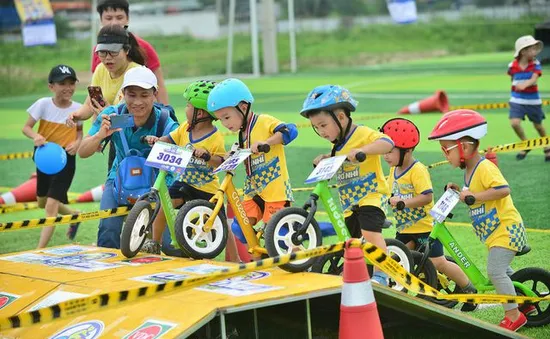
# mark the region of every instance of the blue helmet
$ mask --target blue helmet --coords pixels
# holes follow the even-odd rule
[[[217,84],[208,96],[207,105],[209,111],[213,112],[226,107],[236,107],[242,100],[251,104],[255,101],[249,89],[241,80],[234,78],[229,78]]]
[[[346,89],[338,85],[323,85],[315,88],[310,92],[303,103],[303,107],[300,113],[303,116],[307,118],[309,112],[321,110],[331,111],[337,108],[343,108],[348,110],[351,112],[355,111],[358,102],[352,98],[351,93]]]

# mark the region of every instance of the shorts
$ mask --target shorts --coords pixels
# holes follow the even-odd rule
[[[428,241],[429,236],[430,232],[422,233],[410,233],[412,234],[405,233],[399,233],[399,231],[396,235],[396,240],[398,240],[404,244],[406,244],[412,240],[415,244],[415,249],[417,249]],[[443,244],[436,238],[430,249],[430,253],[429,257],[436,258],[444,255]]]
[[[378,207],[374,206],[355,206],[351,209],[353,213],[349,217],[345,218],[345,223],[350,233],[353,238],[361,238],[361,230],[373,232],[381,233],[383,227],[386,219],[386,216],[383,210]]]
[[[518,119],[525,120],[525,115],[527,115],[528,119],[532,122],[536,124],[540,124],[545,117],[545,115],[542,109],[542,105],[527,105],[514,103],[510,102],[509,119]]]
[[[170,197],[173,199],[182,199],[185,201],[189,201],[198,199],[205,200],[210,200],[213,196],[213,194],[200,190],[184,182],[176,180],[172,184],[168,189]]]
[[[37,178],[37,196],[51,198],[66,204],[68,203],[68,193],[74,177],[76,165],[76,156],[67,154],[67,163],[63,170],[56,174],[50,175],[44,173],[37,169],[36,168]]]
[[[252,199],[244,200],[243,205],[246,214],[248,218],[255,218],[257,223],[261,220],[266,224],[276,212],[286,207],[290,206],[290,201],[265,202],[260,196],[256,196]]]

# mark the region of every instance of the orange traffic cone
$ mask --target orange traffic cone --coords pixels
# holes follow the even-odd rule
[[[252,258],[249,252],[247,246],[240,241],[237,237],[234,237],[234,238],[238,252],[239,257],[241,262],[246,262],[244,263],[251,262]],[[235,216],[230,204],[227,204],[226,214],[227,220],[227,225],[231,225]],[[228,251],[226,251],[226,261],[230,261],[230,259],[228,255]],[[231,226],[230,228],[229,226],[228,231],[231,231]]]
[[[20,185],[16,187],[11,191],[3,194],[0,197],[0,204],[13,205],[17,203],[28,202],[33,202],[37,200],[37,184],[36,173],[33,173],[29,180]]]
[[[343,282],[340,312],[339,335],[339,339],[347,339],[358,338],[358,334],[363,338],[377,339],[384,338],[381,324],[377,308],[369,275],[368,274],[362,250],[356,247],[349,248],[350,240],[345,245],[343,276]]]
[[[449,105],[448,98],[445,92],[441,90],[437,90],[435,94],[427,98],[417,101],[406,106],[401,109],[397,114],[414,114],[430,112],[445,112],[449,111]]]
[[[77,201],[77,202],[81,203],[86,202],[99,202],[101,199],[103,193],[104,187],[104,185],[100,185],[96,187],[95,187],[88,191],[78,196]]]

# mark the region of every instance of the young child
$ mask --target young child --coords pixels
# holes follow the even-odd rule
[[[414,158],[413,153],[420,140],[420,133],[416,125],[407,119],[396,118],[388,121],[382,126],[380,131],[391,138],[395,145],[391,152],[385,154],[384,159],[390,167],[389,184],[392,191],[390,201],[396,221],[397,239],[413,250],[427,242],[429,234],[432,230],[433,220],[429,212],[433,205],[433,190],[430,176],[426,167],[420,162]],[[430,259],[438,271],[445,274],[459,286],[461,291],[457,289],[456,293],[476,293],[477,291],[462,270],[454,263],[447,261],[444,255],[443,245],[436,239],[431,248]],[[401,210],[395,208],[400,201],[404,202],[405,208]],[[473,310],[474,305],[466,304],[461,310]]]
[[[218,176],[212,173],[213,169],[222,163],[225,152],[223,136],[213,124],[215,117],[207,108],[207,97],[216,84],[210,81],[197,81],[190,84],[184,92],[184,97],[187,101],[186,110],[187,122],[168,135],[160,138],[153,136],[147,136],[146,141],[151,145],[158,141],[184,146],[191,145],[194,150],[194,155],[184,173],[169,188],[169,193],[174,207],[180,207],[186,201],[197,199],[209,200],[219,188]],[[160,254],[161,248],[161,241],[166,224],[166,218],[162,207],[153,223],[153,233],[152,240],[148,240],[142,248],[142,252]],[[209,154],[212,158],[207,162],[200,157],[205,154]],[[166,246],[171,244],[162,244]]]
[[[37,198],[39,206],[46,209],[46,217],[56,217],[60,214],[66,215],[79,213],[65,206],[68,202],[67,193],[71,185],[75,171],[75,155],[82,139],[82,122],[73,127],[66,127],[65,121],[70,113],[79,108],[81,104],[71,100],[75,90],[77,79],[74,69],[66,65],[57,65],[51,69],[48,79],[50,92],[54,93],[53,97],[45,97],[38,100],[27,110],[29,116],[22,130],[23,134],[34,141],[35,150],[49,141],[56,143],[64,148],[67,154],[67,164],[61,172],[51,175],[46,174],[37,169]],[[38,248],[46,247],[54,232],[54,226],[42,227]],[[67,235],[70,240],[74,239],[79,223],[69,225]],[[39,120],[38,133],[32,129]]]
[[[358,238],[362,236],[368,241],[385,251],[387,250],[384,238],[381,233],[386,217],[383,209],[389,193],[388,185],[382,170],[380,155],[387,153],[393,148],[394,144],[390,138],[366,126],[358,126],[352,122],[351,113],[355,111],[357,103],[347,89],[333,85],[325,85],[314,88],[308,95],[303,104],[301,115],[309,119],[316,133],[334,144],[331,153],[318,156],[314,161],[315,165],[324,158],[339,155],[346,155],[350,163],[345,163],[340,169],[337,175],[339,186],[339,193],[341,205],[344,210],[345,222],[352,236]],[[387,286],[387,274],[375,268],[372,280]],[[367,156],[366,160],[360,164],[355,161],[355,157],[358,152],[364,152]]]
[[[496,165],[479,154],[479,140],[487,134],[487,123],[484,117],[477,112],[469,110],[455,110],[444,115],[439,121],[430,134],[429,140],[438,140],[447,159],[453,167],[459,167],[465,171],[464,180],[464,187],[460,194],[461,201],[465,201],[467,196],[475,197],[475,203],[469,207],[472,225],[477,236],[488,248],[487,273],[496,290],[497,294],[506,295],[517,295],[510,277],[513,272],[510,265],[516,254],[526,246],[526,233],[521,216],[514,205],[510,193],[510,189],[507,182]],[[500,322],[500,326],[515,332],[527,322],[525,315],[536,312],[534,305],[524,305],[518,309],[518,304],[503,304],[505,315],[504,319]],[[459,185],[450,182],[446,187],[460,191]]]
[[[538,91],[537,80],[542,74],[540,61],[536,60],[536,56],[542,51],[543,45],[541,41],[534,39],[530,34],[517,39],[515,43],[515,49],[514,60],[508,65],[508,75],[510,75],[512,80],[511,97],[509,102],[510,108],[509,117],[511,125],[518,137],[522,140],[527,140],[521,124],[526,115],[533,124],[535,128],[541,137],[546,136],[546,132],[542,122],[545,117],[542,107],[542,102]],[[517,154],[517,160],[523,160],[530,150],[524,150]],[[550,148],[545,148],[545,161],[550,162]]]
[[[264,114],[258,115],[251,110],[254,99],[248,87],[239,79],[229,78],[216,85],[208,97],[208,107],[221,122],[223,126],[233,132],[239,132],[238,140],[240,148],[250,148],[253,153],[245,162],[246,174],[243,206],[251,224],[254,225],[261,220],[266,224],[278,210],[290,205],[293,200],[284,147],[294,140],[298,133],[296,125],[285,123],[271,116]],[[235,218],[232,228],[233,232],[241,242],[245,242],[244,236]],[[262,153],[258,151],[258,147],[263,144],[267,144],[271,146],[269,153]]]

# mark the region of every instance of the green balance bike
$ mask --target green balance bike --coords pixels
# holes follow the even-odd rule
[[[435,240],[439,240],[449,255],[446,259],[457,264],[470,280],[479,293],[494,291],[494,287],[489,279],[479,269],[452,235],[445,224],[445,218],[452,218],[451,211],[459,201],[459,192],[449,189],[437,202],[430,213],[434,216],[434,226],[426,243],[419,248],[423,255],[414,257],[417,265],[415,273],[424,272],[426,282],[445,294],[462,293],[460,288],[446,276],[436,271],[429,259],[430,250]],[[517,295],[521,296],[540,297],[546,297],[550,290],[550,272],[541,268],[529,267],[518,270],[511,276]],[[535,327],[550,323],[550,301],[545,301],[532,304],[527,304],[520,305],[520,309],[526,316],[528,321],[526,326]],[[427,297],[422,297],[438,304],[450,308],[456,306],[458,302]],[[467,196],[464,201],[468,206],[476,203],[475,196]],[[521,256],[526,254],[531,250],[526,244],[515,256]],[[403,209],[405,204],[398,204],[396,209]]]
[[[345,162],[345,156],[338,156],[326,159],[319,163],[306,181],[306,184],[316,182],[316,186],[307,201],[302,208],[296,207],[287,207],[276,213],[267,224],[265,232],[266,246],[269,256],[275,256],[289,253],[303,240],[308,237],[307,230],[309,225],[313,225],[315,229],[320,229],[315,218],[319,200],[326,211],[335,231],[339,241],[346,241],[352,237],[345,223],[344,216],[337,201],[333,197],[328,183],[340,167]],[[339,275],[343,273],[343,252],[338,252],[325,255],[317,259],[311,268],[311,272]],[[389,255],[403,266],[410,273],[413,261],[411,252],[404,244],[394,239],[385,239]],[[390,279],[389,286],[397,290],[403,290],[402,286]],[[366,159],[366,155],[361,152],[356,155],[356,161],[361,162]],[[372,266],[368,264],[369,272],[372,276]]]

